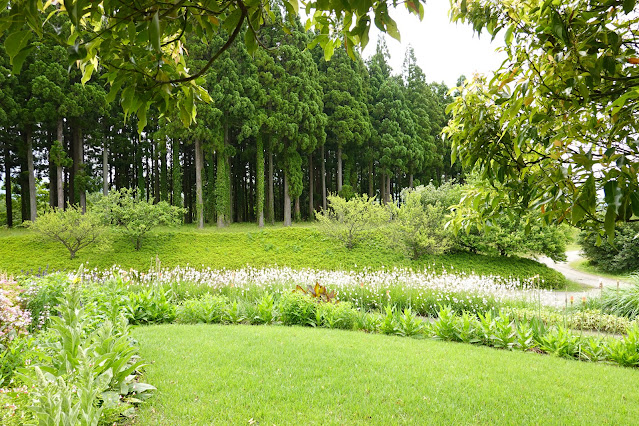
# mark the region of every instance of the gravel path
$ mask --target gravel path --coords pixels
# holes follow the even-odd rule
[[[545,294],[542,302],[547,305],[562,306],[569,302],[571,295],[574,299],[574,303],[580,303],[583,296],[589,298],[599,295],[600,291],[600,285],[605,288],[616,288],[617,284],[617,280],[612,279],[579,271],[571,267],[568,263],[578,260],[582,258],[579,251],[570,251],[566,253],[567,257],[567,262],[554,262],[551,258],[543,257],[537,260],[560,272],[569,280],[580,283],[590,288],[579,292],[571,291],[567,292],[557,291]],[[619,287],[626,287],[633,284],[621,281],[620,280]]]

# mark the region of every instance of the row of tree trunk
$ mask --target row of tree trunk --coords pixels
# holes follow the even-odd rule
[[[204,227],[205,222],[217,222],[217,226],[225,226],[234,221],[256,221],[261,227],[266,222],[284,221],[285,226],[291,225],[293,218],[300,220],[303,216],[312,220],[317,210],[326,208],[329,185],[338,192],[344,188],[344,171],[341,146],[335,153],[337,160],[331,173],[327,172],[326,153],[324,145],[314,154],[308,155],[305,182],[307,206],[303,210],[300,197],[290,200],[287,176],[275,166],[277,158],[269,148],[265,153],[262,138],[257,141],[253,159],[247,159],[248,148],[232,157],[205,149],[198,138],[190,145],[172,142],[171,151],[157,143],[147,143],[148,148],[143,150],[140,138],[133,140],[133,156],[108,150],[108,139],[105,135],[101,151],[102,191],[105,196],[111,187],[137,187],[139,194],[154,202],[167,201],[186,208],[185,223],[196,222],[198,227]],[[59,120],[54,136],[71,155],[70,161],[49,161],[49,204],[62,209],[67,203],[80,205],[86,211],[86,178],[83,128],[71,124],[66,143],[64,122]],[[22,132],[24,141],[23,150],[17,149],[21,171],[19,182],[22,198],[22,218],[32,220],[37,218],[36,182],[31,127],[25,127]],[[390,174],[381,173],[376,185],[373,161],[369,161],[365,169],[350,167],[349,180],[373,196],[377,185],[382,202],[387,202],[398,196],[404,179],[412,187],[413,175],[395,177],[395,186]],[[7,218],[7,225],[13,226],[11,156],[9,143],[4,148]],[[227,203],[215,201],[216,197],[224,197],[228,193]],[[226,182],[227,188],[217,189]],[[276,204],[282,215],[276,214]],[[319,198],[314,197],[319,192]]]

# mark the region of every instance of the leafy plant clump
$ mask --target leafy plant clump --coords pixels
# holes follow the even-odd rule
[[[329,208],[317,214],[317,219],[324,233],[329,236],[339,240],[349,249],[353,249],[356,245],[367,237],[369,232],[376,229],[391,218],[383,206],[378,203],[374,197],[369,197],[366,195],[356,195],[347,200],[337,195],[328,195]]]
[[[104,223],[115,227],[132,241],[136,250],[140,250],[143,237],[154,228],[160,225],[175,226],[180,224],[184,209],[171,205],[164,201],[154,204],[137,195],[133,189],[123,188],[119,190],[111,191],[108,195],[100,199],[95,205],[98,210]]]
[[[604,271],[613,273],[639,271],[639,227],[639,223],[629,223],[618,226],[615,230],[614,244],[610,243],[607,238],[603,239],[596,234],[583,232],[579,237],[579,244],[585,256],[591,264]]]
[[[99,216],[90,210],[85,213],[77,206],[68,206],[66,210],[62,210],[53,208],[48,210],[43,214],[39,216],[35,222],[27,222],[27,226],[38,234],[42,239],[61,243],[68,251],[71,259],[75,258],[77,252],[82,249],[100,242],[105,241],[105,235],[106,227],[102,224]]]
[[[425,187],[421,186],[413,190],[406,190],[402,192],[402,202],[398,205],[392,205],[393,221],[390,228],[392,239],[407,255],[410,259],[415,260],[427,254],[432,255],[444,253],[453,246],[453,234],[446,229],[447,213],[444,207],[438,202],[434,204],[422,205],[422,193],[425,192]]]
[[[21,369],[18,377],[29,388],[30,408],[34,418],[41,424],[73,424],[96,425],[100,422],[113,422],[121,416],[131,416],[135,405],[147,399],[154,387],[137,381],[139,371],[144,364],[138,354],[138,348],[131,340],[127,321],[121,314],[115,322],[106,320],[98,324],[91,317],[91,313],[82,306],[81,295],[77,288],[69,287],[58,307],[59,316],[51,316],[48,333],[42,336],[40,359]]]

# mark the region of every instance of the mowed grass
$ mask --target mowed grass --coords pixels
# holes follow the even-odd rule
[[[142,406],[133,425],[181,425],[244,424],[285,425],[376,424],[630,424],[639,419],[639,371],[611,366],[576,362],[532,353],[509,352],[483,347],[429,340],[418,340],[345,331],[293,327],[257,326],[165,325],[135,328],[132,335],[140,341],[142,357],[151,365],[146,367],[145,379],[158,388],[155,397]]]
[[[562,275],[540,263],[528,259],[484,256],[465,253],[436,256],[427,256],[417,261],[408,260],[402,253],[390,246],[383,231],[375,232],[370,239],[360,244],[352,250],[347,250],[339,241],[325,237],[316,225],[301,224],[290,228],[271,226],[261,229],[254,225],[242,224],[220,229],[210,226],[201,231],[192,226],[160,229],[145,238],[139,251],[134,250],[132,242],[126,239],[120,234],[115,234],[109,247],[89,247],[78,252],[76,259],[70,260],[67,250],[59,243],[39,241],[33,232],[26,230],[0,231],[0,271],[14,274],[45,269],[54,270],[75,270],[83,263],[88,262],[88,267],[103,269],[118,265],[126,269],[148,270],[159,258],[163,267],[185,266],[235,269],[245,267],[286,266],[296,268],[343,270],[377,269],[399,267],[420,269],[428,267],[438,270],[527,278],[537,275],[563,289],[565,282]]]

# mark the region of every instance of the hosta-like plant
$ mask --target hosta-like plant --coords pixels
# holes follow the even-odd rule
[[[132,324],[142,324],[165,323],[172,322],[176,316],[176,306],[172,304],[168,297],[168,292],[164,292],[158,288],[153,288],[148,290],[137,292],[130,292],[126,298],[125,313]]]
[[[395,307],[390,305],[386,305],[384,309],[386,314],[384,315],[379,329],[381,333],[389,335],[393,335],[397,333],[398,328]]]
[[[455,319],[455,340],[457,340],[466,343],[470,343],[472,344],[481,342],[481,340],[478,336],[479,324],[477,317],[465,311],[461,316]]]
[[[423,320],[419,318],[416,314],[412,312],[411,308],[405,308],[402,314],[397,316],[397,334],[401,336],[407,337],[411,337],[415,336],[422,335],[425,329],[425,324]]]
[[[571,334],[570,330],[560,326],[552,327],[545,335],[539,337],[539,348],[545,352],[563,358],[573,358],[577,356],[579,352],[579,336],[575,336]]]
[[[534,332],[532,328],[528,322],[522,321],[520,322],[516,322],[516,347],[524,351],[529,350],[537,345],[534,338]]]
[[[579,354],[581,359],[585,361],[596,362],[605,361],[608,356],[609,347],[608,349],[609,344],[606,340],[590,336],[581,339],[580,346],[580,350]]]
[[[491,328],[490,339],[492,346],[503,349],[512,349],[516,341],[516,334],[513,322],[512,322],[508,313],[502,311],[499,316],[493,319],[492,323],[490,325]]]
[[[447,340],[457,340],[456,331],[456,317],[450,306],[447,306],[440,309],[438,315],[438,319],[434,323],[432,327],[433,334],[436,339]]]
[[[611,340],[608,349],[608,358],[622,366],[633,367],[639,367],[639,326],[634,326],[622,340]]]

